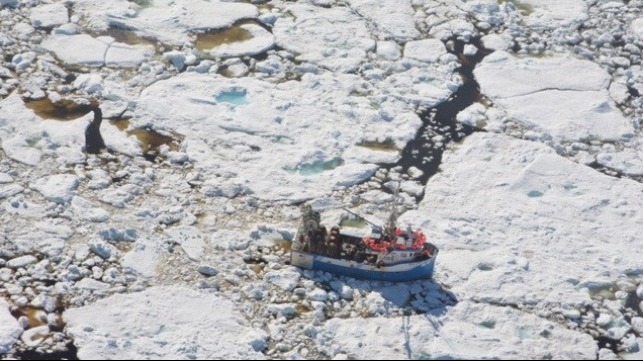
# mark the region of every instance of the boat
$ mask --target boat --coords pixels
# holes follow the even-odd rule
[[[291,265],[306,269],[323,271],[360,279],[396,282],[432,278],[436,258],[439,251],[436,246],[428,242],[424,233],[419,230],[413,231],[409,225],[406,231],[395,226],[396,217],[394,212],[383,227],[367,220],[371,225],[370,230],[361,235],[344,231],[338,226],[334,226],[328,231],[320,222],[322,216],[309,205],[303,205],[301,213],[301,222],[291,246]]]

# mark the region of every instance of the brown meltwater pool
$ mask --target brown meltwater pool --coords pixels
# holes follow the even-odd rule
[[[264,267],[264,265],[259,263],[257,264],[249,264],[248,266],[256,275],[260,275],[263,271]]]
[[[64,343],[66,347],[54,349],[43,349],[41,344],[36,347],[17,344],[17,347],[5,354],[9,359],[26,360],[78,360],[77,349],[73,342],[68,336],[61,334],[63,332],[65,325],[62,318],[62,314],[65,308],[60,298],[57,301],[55,313],[56,317],[56,322],[49,324],[49,331],[57,333],[57,337],[63,335],[62,343]],[[16,319],[25,316],[28,321],[27,329],[48,325],[47,314],[43,309],[30,306],[18,308],[11,311],[12,316]],[[52,338],[52,334],[46,335],[34,335],[30,341],[45,340]]]
[[[114,126],[120,131],[125,131],[129,128],[130,124],[129,118],[118,118],[116,119],[111,119],[110,118],[109,123]]]
[[[30,306],[25,307],[21,308],[12,311],[12,315],[17,319],[23,316],[27,317],[28,321],[28,328],[38,327],[47,324],[47,314],[44,310]]]
[[[275,247],[273,248],[281,250],[285,253],[290,252],[292,243],[290,240],[284,239],[274,239],[273,242]]]
[[[119,130],[119,131],[127,133],[127,135],[136,137],[141,147],[141,150],[145,158],[150,161],[155,161],[159,154],[159,148],[164,145],[168,146],[170,150],[175,151],[179,150],[179,145],[180,141],[179,137],[163,134],[160,133],[148,127],[143,127],[131,129],[131,123],[130,118],[112,118],[108,122]]]
[[[62,121],[66,121],[76,119],[90,112],[91,110],[89,106],[85,105],[80,105],[70,100],[62,100],[55,103],[48,98],[37,100],[24,100],[26,107],[32,110],[40,117],[44,119],[49,119]]]
[[[178,145],[175,139],[169,136],[160,133],[154,130],[146,128],[138,128],[128,131],[128,134],[136,137],[141,143],[143,152],[146,153],[152,151],[156,151],[159,147],[163,145],[167,145],[171,150],[178,150]]]
[[[159,155],[159,148],[164,145],[168,146],[170,150],[174,151],[178,150],[178,141],[174,138],[170,136],[162,134],[150,128],[138,128],[127,131],[127,134],[135,136],[141,144],[141,149],[145,158],[153,163]]]
[[[129,136],[134,136],[140,144],[141,150],[145,158],[153,162],[159,154],[159,148],[164,145],[168,146],[171,151],[178,151],[180,140],[176,137],[164,134],[163,134],[148,127],[142,127],[131,129],[131,118],[112,118],[108,122],[120,131],[125,132]]]
[[[212,30],[197,34],[197,39],[195,45],[198,50],[205,53],[212,49],[225,44],[239,42],[251,39],[253,36],[251,32],[241,27],[242,24],[238,24],[226,29],[220,30],[222,29]]]

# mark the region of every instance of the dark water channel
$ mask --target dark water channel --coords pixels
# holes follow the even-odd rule
[[[461,66],[456,70],[463,79],[463,85],[447,100],[432,108],[426,109],[420,113],[423,124],[413,140],[403,149],[400,160],[389,168],[401,166],[404,173],[412,167],[420,169],[423,173],[417,180],[425,185],[429,178],[438,172],[444,150],[451,141],[459,141],[476,131],[475,127],[457,123],[456,118],[457,114],[472,104],[482,99],[478,82],[474,78],[473,71],[478,63],[492,51],[483,48],[479,38],[474,38],[470,43],[478,47],[478,52],[472,56],[464,56],[464,47],[467,43],[457,40],[453,40],[453,49],[449,51],[460,59]],[[441,136],[441,140],[435,143],[432,137]]]
[[[68,343],[66,351],[59,351],[46,353],[33,350],[26,350],[17,352],[12,355],[19,360],[79,360],[77,353],[78,352],[77,347],[72,343]]]
[[[71,339],[66,341],[66,349],[61,351],[41,351],[41,349],[28,347],[23,344],[15,350],[6,355],[0,355],[1,359],[5,359],[1,356],[7,356],[8,358],[22,360],[78,360],[78,350]],[[29,324],[27,329],[35,327],[47,325],[47,322],[42,319],[39,314],[44,312],[42,309],[29,306],[18,309],[12,310],[11,314],[14,318],[27,317]],[[59,298],[55,312],[59,321],[55,324],[49,324],[49,330],[52,332],[63,332],[65,326],[62,320],[62,314],[65,307]],[[45,338],[52,337],[50,335]]]

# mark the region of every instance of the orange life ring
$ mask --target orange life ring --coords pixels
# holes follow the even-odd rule
[[[378,252],[386,252],[388,247],[391,246],[389,242],[384,241],[377,243],[376,240],[366,235],[363,239],[363,243],[372,250]]]
[[[426,242],[426,235],[420,231],[416,231],[415,233],[414,231],[414,238],[415,240],[412,247],[414,249],[421,249],[424,245]]]

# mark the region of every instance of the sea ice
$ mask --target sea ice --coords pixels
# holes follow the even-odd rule
[[[58,203],[66,203],[70,201],[75,194],[75,192],[79,185],[79,180],[76,175],[66,174],[57,174],[53,175],[47,176],[33,182],[30,186],[42,194],[48,201]]]
[[[295,4],[288,7],[286,11],[290,12],[294,17],[285,16],[278,19],[274,25],[273,32],[276,38],[277,45],[296,54],[299,60],[313,63],[333,71],[347,72],[356,70],[360,63],[364,61],[367,53],[375,48],[375,42],[372,38],[364,20],[348,9],[340,7],[334,7],[326,9],[309,5]]]
[[[98,67],[103,66],[105,61],[105,54],[109,45],[107,40],[103,38],[99,39],[93,37],[87,34],[76,34],[72,35],[54,34],[44,40],[41,45],[46,49],[54,53],[60,60],[66,64],[71,65],[89,66]]]
[[[157,275],[157,270],[163,249],[162,248],[158,241],[145,238],[141,238],[134,243],[132,249],[123,255],[121,262],[124,270],[133,272],[144,277],[152,278]]]
[[[508,118],[524,126],[530,130],[565,141],[600,139],[609,140],[618,140],[633,135],[634,129],[609,97],[608,87],[610,78],[608,73],[593,62],[566,57],[557,56],[549,58],[519,58],[504,52],[497,51],[484,59],[474,72],[481,87],[481,92],[506,112]]]
[[[220,58],[251,56],[256,55],[267,51],[275,45],[275,38],[271,33],[260,26],[253,24],[243,24],[239,27],[250,34],[250,39],[241,41],[222,44],[207,51],[208,54],[213,57]]]
[[[587,8],[587,3],[582,0],[570,0],[563,2],[555,0],[520,0],[520,3],[529,6],[531,11],[525,18],[525,25],[529,27],[536,28],[554,29],[560,27],[572,26],[586,14]]]
[[[258,10],[254,5],[246,3],[231,2],[219,0],[200,1],[190,0],[157,0],[148,2],[142,5],[124,0],[111,1],[107,4],[99,0],[81,0],[73,8],[91,19],[88,25],[90,29],[97,31],[104,31],[110,26],[116,26],[135,30],[145,36],[150,37],[171,45],[181,45],[190,40],[190,33],[198,30],[221,29],[232,26],[237,20],[255,18],[258,14]]]
[[[61,34],[52,34],[42,42],[42,46],[46,49],[52,52],[63,62],[68,65],[77,66],[83,66],[100,67],[105,65],[113,67],[135,67],[152,56],[154,52],[153,46],[131,45],[115,42],[109,37],[101,37],[95,38],[85,34],[75,34],[71,35]]]
[[[177,227],[170,228],[165,231],[166,237],[172,242],[174,242],[179,245],[190,259],[194,261],[199,261],[204,254],[206,245],[200,232],[196,227],[186,226],[179,226]]]
[[[447,54],[446,48],[443,42],[437,39],[424,39],[420,40],[410,41],[406,43],[404,50],[404,57],[407,58],[427,62],[436,62],[442,55]]]
[[[30,19],[33,26],[37,28],[48,28],[64,24],[69,21],[67,7],[61,3],[54,3],[52,4],[47,4],[35,7],[31,9],[31,14]]]
[[[387,1],[369,0],[349,0],[348,3],[350,7],[360,15],[368,19],[371,24],[377,24],[374,29],[374,35],[381,40],[389,39],[401,42],[412,40],[420,36],[419,32],[415,26],[414,11],[410,0]]]
[[[170,129],[185,136],[184,151],[203,173],[206,180],[203,189],[206,195],[218,197],[233,197],[239,194],[251,194],[264,199],[304,199],[319,196],[335,187],[347,187],[365,180],[374,172],[376,165],[360,163],[364,160],[371,161],[381,160],[378,156],[368,159],[342,158],[357,144],[366,139],[390,139],[401,146],[413,138],[421,123],[419,117],[400,102],[383,103],[380,109],[373,109],[368,98],[349,95],[361,82],[352,75],[329,76],[307,75],[301,81],[274,85],[263,81],[248,78],[232,79],[197,73],[185,73],[147,87],[139,101],[132,126],[152,124],[159,129]],[[228,96],[222,101],[224,94],[243,94],[243,98]],[[301,95],[293,99],[293,92]],[[171,102],[164,101],[169,97],[173,98]]]
[[[331,355],[344,353],[360,359],[391,359],[454,358],[458,359],[479,358],[528,358],[532,357],[575,358],[579,359],[592,358],[596,353],[597,347],[593,339],[588,335],[567,329],[544,319],[509,308],[474,303],[464,301],[449,309],[448,313],[435,315],[431,314],[391,317],[336,319],[328,320],[321,328],[316,338],[317,344]]]
[[[421,225],[428,233],[428,238],[442,248],[438,273],[458,296],[502,303],[549,302],[582,305],[589,301],[588,290],[572,280],[590,279],[602,273],[623,274],[642,271],[642,245],[638,232],[643,226],[641,185],[634,181],[613,178],[558,156],[550,148],[537,143],[515,139],[503,135],[476,133],[443,155],[443,170],[430,179],[424,192],[429,195],[420,204],[418,211],[406,212],[399,221]]]
[[[635,35],[639,40],[639,41],[643,42],[643,16],[642,18],[638,18],[631,22],[630,29],[633,35]]]
[[[252,328],[231,302],[217,295],[179,287],[152,287],[142,292],[127,294],[118,294],[81,308],[69,309],[62,315],[78,349],[79,358],[100,358],[121,359],[126,358],[195,359],[264,359],[261,351],[265,345],[266,334],[262,331]]]
[[[9,352],[23,331],[18,322],[11,314],[9,311],[9,305],[4,300],[0,300],[0,355]]]

